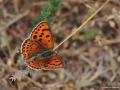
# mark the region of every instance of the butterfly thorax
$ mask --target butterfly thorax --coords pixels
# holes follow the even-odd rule
[[[42,59],[49,58],[52,56],[54,56],[52,55],[56,53],[54,51],[50,49],[51,50],[47,50],[43,52],[29,58],[31,60],[38,60]]]

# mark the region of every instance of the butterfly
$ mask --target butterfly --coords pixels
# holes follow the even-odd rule
[[[21,52],[27,64],[30,68],[37,69],[52,69],[63,68],[64,66],[64,64],[61,57],[54,51],[53,52],[54,44],[54,40],[53,35],[49,26],[47,22],[43,21],[41,22],[37,25],[35,27],[32,31],[29,37],[23,41],[22,45],[21,46]]]

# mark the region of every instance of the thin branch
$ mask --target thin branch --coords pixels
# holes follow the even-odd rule
[[[73,30],[73,32],[67,37],[58,45],[52,50],[54,51],[55,50],[65,42],[69,39],[75,34],[79,31],[80,31],[84,30],[82,29],[94,16],[107,5],[110,0],[106,0],[106,2],[99,8],[89,17],[88,18],[82,25],[77,28],[78,29]]]

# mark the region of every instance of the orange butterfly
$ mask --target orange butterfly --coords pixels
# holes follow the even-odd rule
[[[25,40],[24,41],[22,44],[21,49],[21,51],[25,60],[29,67],[33,68],[34,69],[52,69],[63,68],[64,66],[64,65],[60,56],[59,56],[53,51],[54,45],[54,39],[51,31],[49,26],[47,22],[43,21],[44,22],[41,22],[37,25],[36,26],[33,30],[30,35],[30,37],[29,37]]]

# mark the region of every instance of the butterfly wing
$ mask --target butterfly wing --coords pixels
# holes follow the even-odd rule
[[[27,62],[29,66],[30,67],[34,69],[52,69],[63,68],[64,66],[63,62],[62,61],[61,57],[58,56],[58,55],[54,55],[56,56],[53,56],[50,58],[45,59],[41,60],[35,60],[37,61],[32,60]]]
[[[54,39],[51,31],[49,26],[47,22],[42,22],[40,23],[35,27],[30,36],[30,38],[25,40],[22,45],[21,50],[21,51],[23,55],[26,60],[26,62],[28,65],[30,67],[34,69],[50,69],[63,68],[64,66],[63,61],[62,63],[61,57],[60,57],[57,55],[50,56],[49,58],[42,59],[38,60],[34,60],[33,57],[47,50],[53,49],[54,47]],[[31,59],[33,60],[30,60]]]
[[[21,47],[21,51],[24,57],[24,59],[28,59],[33,56],[37,54],[46,50],[41,44],[38,43],[40,42],[29,40],[31,39],[26,39],[23,43]]]
[[[50,58],[49,59],[45,65],[46,65],[46,68],[50,69],[63,68],[64,66],[64,64],[61,57],[57,55],[54,56]]]
[[[54,46],[54,41],[52,33],[49,26],[47,22],[42,22],[38,24],[34,29],[31,34],[31,40],[35,40],[40,42],[41,46],[42,44],[44,48],[45,47],[47,49],[52,49]]]

